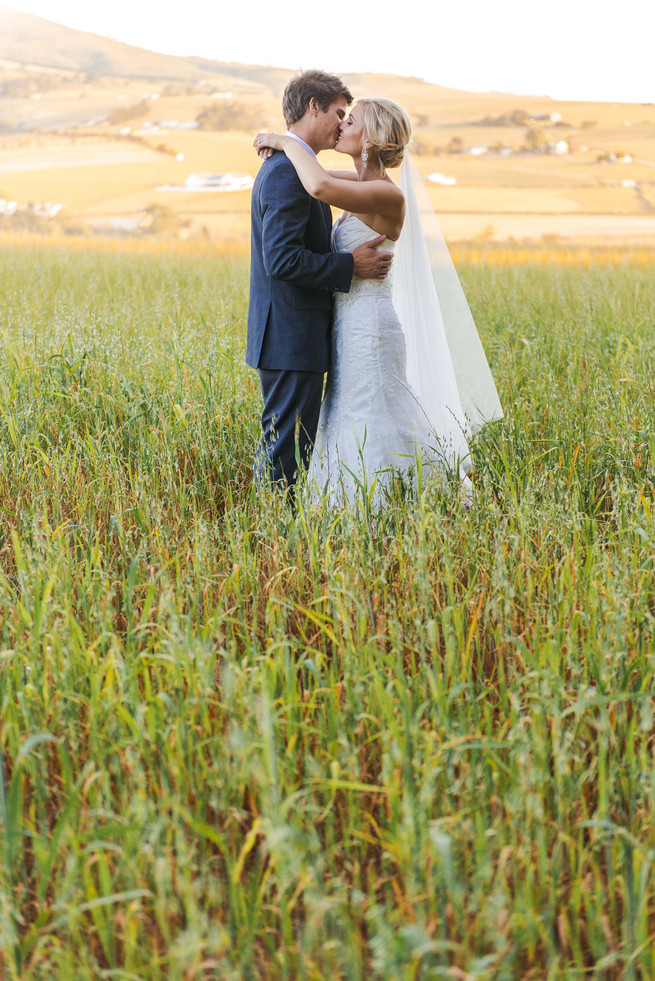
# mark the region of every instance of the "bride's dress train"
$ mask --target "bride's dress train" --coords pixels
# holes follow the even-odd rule
[[[362,490],[367,494],[373,489],[373,499],[380,504],[391,482],[399,473],[415,482],[438,475],[442,480],[447,470],[460,474],[463,493],[470,498],[471,484],[465,472],[469,464],[466,424],[447,351],[433,384],[440,388],[439,419],[429,419],[421,402],[408,381],[406,337],[393,304],[393,275],[382,281],[354,279],[349,293],[335,297],[332,339],[332,364],[321,409],[316,440],[308,475],[312,494],[329,492],[330,499],[340,503],[352,502]],[[333,249],[349,252],[378,234],[354,215],[334,225]],[[379,249],[393,252],[395,243],[387,239]]]

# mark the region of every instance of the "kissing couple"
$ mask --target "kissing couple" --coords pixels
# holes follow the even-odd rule
[[[364,98],[355,103],[342,79],[321,71],[304,71],[286,85],[282,104],[287,134],[258,134],[254,145],[263,160],[252,191],[251,274],[246,361],[259,372],[264,404],[261,439],[255,455],[255,481],[271,481],[293,493],[301,472],[306,469],[311,497],[326,495],[338,504],[351,504],[361,491],[381,505],[398,475],[410,482],[455,472],[466,498],[471,498],[468,439],[483,423],[503,417],[496,390],[470,311],[418,172],[408,157],[412,126],[404,109],[386,98]],[[325,171],[316,157],[324,149],[350,155],[355,170]],[[397,187],[386,171],[401,166],[400,181]],[[333,225],[331,206],[343,212]]]

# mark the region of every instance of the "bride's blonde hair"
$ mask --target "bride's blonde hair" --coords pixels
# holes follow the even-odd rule
[[[408,116],[404,109],[394,102],[385,98],[376,97],[359,99],[357,103],[364,107],[363,130],[364,143],[377,153],[384,167],[393,168],[401,166],[404,150],[411,138],[411,124]]]

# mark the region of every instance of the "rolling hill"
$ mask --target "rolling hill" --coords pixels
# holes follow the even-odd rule
[[[182,57],[158,53],[95,34],[81,31],[0,5],[0,64],[4,70],[34,71],[40,69],[48,71],[118,79],[185,82],[198,84],[205,80],[225,79],[239,87],[239,83],[249,83],[249,90],[267,91],[278,99],[294,68],[248,65],[214,61],[196,57]],[[420,79],[403,79],[430,90],[433,95],[450,96],[460,94],[458,90],[427,83]],[[348,82],[374,80],[379,76],[345,73]]]
[[[148,80],[194,82],[219,75],[256,82],[275,89],[284,85],[289,73],[281,69],[220,63],[193,57],[187,58],[161,54],[88,32],[81,31],[38,17],[0,6],[0,59],[17,65],[90,75]]]

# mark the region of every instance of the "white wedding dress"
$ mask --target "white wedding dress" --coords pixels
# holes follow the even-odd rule
[[[463,493],[470,498],[471,484],[466,474],[469,464],[466,428],[454,378],[433,379],[444,391],[443,409],[439,417],[437,432],[407,378],[407,351],[405,335],[393,305],[393,272],[385,281],[354,279],[349,292],[335,295],[332,336],[332,364],[321,409],[316,440],[308,475],[312,497],[328,494],[331,503],[350,504],[362,492],[378,505],[384,502],[390,484],[400,474],[415,487],[434,476],[442,480],[447,472],[459,473]],[[332,243],[333,251],[351,251],[378,234],[354,215],[334,224]],[[396,243],[388,239],[378,248],[382,251],[393,251]],[[451,406],[445,392],[452,392]],[[453,374],[449,357],[446,366]]]

